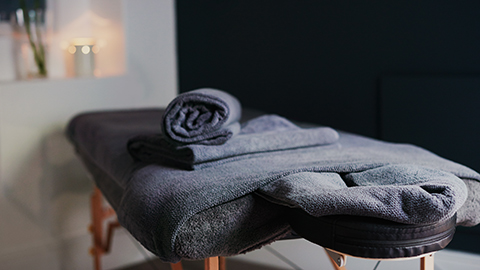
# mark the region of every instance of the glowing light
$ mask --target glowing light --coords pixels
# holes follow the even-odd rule
[[[95,44],[92,48],[92,52],[95,54],[96,54],[100,51],[100,47],[96,45]]]
[[[91,50],[89,46],[87,45],[83,45],[81,50],[83,54],[87,54],[90,53]]]
[[[76,47],[72,45],[71,44],[68,48],[68,52],[71,54],[75,54],[76,50]]]

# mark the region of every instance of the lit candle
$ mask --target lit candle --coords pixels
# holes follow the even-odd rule
[[[76,77],[93,76],[95,73],[95,59],[94,54],[98,52],[98,46],[96,46],[93,39],[75,39],[70,45],[67,49],[69,53],[73,55],[73,71]]]

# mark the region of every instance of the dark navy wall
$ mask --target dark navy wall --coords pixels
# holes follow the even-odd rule
[[[239,0],[219,1],[177,0],[178,60],[180,92],[202,87],[213,87],[228,91],[237,96],[245,106],[276,113],[297,120],[314,122],[373,137],[397,141],[404,139],[455,160],[480,170],[480,151],[471,149],[464,155],[461,149],[478,148],[480,109],[472,100],[479,95],[474,91],[480,86],[480,1],[414,0],[329,0]],[[467,243],[453,243],[456,248],[468,247],[470,251],[480,252],[480,247],[474,244],[480,239],[478,229],[463,231]],[[422,124],[423,120],[411,121],[423,110],[435,118],[435,129]],[[429,98],[450,91],[462,91],[462,86],[469,90],[455,99],[455,110],[448,103],[454,93],[439,98]],[[450,78],[449,83],[463,77],[467,79],[440,89],[435,88],[443,82],[431,78]],[[436,138],[436,143],[426,139],[435,130],[443,130],[446,140],[442,142],[440,133]],[[443,116],[456,125],[441,128]],[[404,104],[391,107],[397,98]],[[461,104],[466,100],[469,106],[467,111]],[[460,147],[443,147],[453,142]],[[402,91],[411,87],[419,90]],[[428,110],[429,106],[441,113]]]
[[[180,90],[185,91],[204,86],[215,87],[229,91],[239,97],[244,105],[278,113],[296,119],[317,122],[372,136],[378,135],[377,116],[377,101],[378,81],[385,74],[412,73],[442,74],[461,73],[480,73],[480,1],[448,1],[378,0],[364,1],[352,0],[348,1],[246,0],[212,1],[177,0],[178,51]]]
[[[20,1],[18,0],[0,0],[0,20],[9,20],[10,17],[16,10],[20,8]],[[43,10],[46,6],[46,0],[25,0],[28,9],[33,9],[37,6]]]

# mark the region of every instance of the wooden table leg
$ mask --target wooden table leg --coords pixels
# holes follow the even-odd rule
[[[211,257],[206,259],[205,260],[205,270],[219,270],[219,257]]]
[[[334,259],[327,249],[324,249],[326,253],[328,258],[329,258],[331,263],[335,270],[346,270],[346,268],[347,267],[343,266],[340,267]]]
[[[219,270],[226,270],[226,258],[221,256],[219,258]]]
[[[170,266],[171,266],[171,270],[183,270],[182,263],[180,262],[176,263],[171,263]]]
[[[421,262],[420,269],[423,270],[434,270],[434,254],[430,254],[430,255],[425,256],[421,258]]]
[[[103,253],[102,247],[103,231],[103,212],[102,199],[102,195],[99,189],[95,188],[93,193],[91,197],[91,207],[92,223],[89,228],[92,234],[93,246],[90,251],[91,254],[94,258],[94,270],[101,270],[101,257]]]
[[[89,229],[92,234],[93,242],[93,246],[90,251],[91,254],[94,258],[94,270],[101,270],[101,256],[110,251],[113,234],[114,229],[120,227],[120,224],[116,221],[109,222],[108,225],[107,233],[108,234],[104,235],[104,222],[110,217],[114,216],[115,214],[114,210],[110,207],[105,207],[103,204],[103,196],[100,190],[96,186],[91,197],[91,213],[92,223]]]

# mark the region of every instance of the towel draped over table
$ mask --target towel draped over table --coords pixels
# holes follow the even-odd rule
[[[451,217],[457,212],[458,224],[473,225],[480,223],[480,175],[467,167],[445,159],[417,146],[390,143],[343,132],[333,133],[331,129],[319,128],[320,138],[329,138],[323,143],[297,147],[298,139],[293,134],[286,143],[277,138],[282,133],[312,131],[293,127],[289,122],[275,116],[264,117],[244,124],[241,132],[231,135],[219,145],[197,147],[189,146],[184,148],[192,155],[188,162],[203,162],[212,165],[193,170],[186,170],[160,162],[150,163],[133,159],[127,150],[127,142],[140,135],[164,134],[157,120],[166,114],[161,110],[133,110],[81,114],[69,123],[68,134],[81,156],[93,170],[102,171],[105,176],[114,180],[108,186],[116,186],[115,191],[105,187],[104,193],[114,192],[120,198],[115,206],[119,221],[140,242],[164,261],[175,262],[183,258],[197,259],[220,255],[233,255],[259,247],[280,237],[288,231],[288,225],[282,219],[282,207],[299,207],[315,216],[341,214],[372,216],[410,224],[432,223]],[[247,146],[241,139],[236,147],[250,148],[238,155],[234,153],[204,161],[200,158],[209,147],[227,148],[242,136],[251,140]],[[272,143],[296,146],[272,150],[265,145]],[[264,228],[259,234],[238,233],[245,227],[247,232],[257,232],[256,228]],[[284,124],[283,132],[277,129]],[[173,153],[172,159],[178,159]]]

